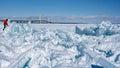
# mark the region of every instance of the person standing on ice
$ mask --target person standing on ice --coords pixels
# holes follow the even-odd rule
[[[8,19],[7,19],[5,21],[4,19],[3,26],[4,24],[3,32],[5,29],[7,25],[8,27]]]

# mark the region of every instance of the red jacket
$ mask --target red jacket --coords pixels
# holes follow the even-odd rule
[[[8,21],[6,20],[4,20],[3,24],[6,25],[8,25]]]

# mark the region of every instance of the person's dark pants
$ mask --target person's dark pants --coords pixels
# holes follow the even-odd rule
[[[6,27],[6,25],[4,25],[3,32]]]

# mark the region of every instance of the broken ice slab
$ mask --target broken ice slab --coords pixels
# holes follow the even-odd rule
[[[118,54],[115,59],[114,62],[119,62],[120,60],[120,54]]]
[[[106,60],[106,59],[100,57],[94,60],[96,61],[96,62],[100,64],[105,68],[119,68],[117,67],[113,64]]]
[[[95,62],[100,64],[101,65],[105,68],[119,68],[105,59],[99,56],[98,55],[97,53],[88,48],[84,50],[85,52],[86,53],[90,55],[95,61]]]
[[[110,49],[108,52],[104,52],[106,53],[106,57],[110,57],[114,55],[114,54]]]
[[[104,67],[96,65],[93,65],[92,63],[91,67],[94,68],[104,68]]]

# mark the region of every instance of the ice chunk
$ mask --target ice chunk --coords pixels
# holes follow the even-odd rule
[[[85,50],[85,52],[89,54],[95,61],[95,62],[100,64],[101,65],[106,68],[119,68],[112,63],[102,57],[98,57],[100,56],[95,52],[89,49]]]
[[[30,57],[25,63],[23,66],[23,68],[30,67],[28,65],[31,59]]]
[[[91,67],[94,68],[104,68],[104,67],[96,65],[93,65],[92,63]]]
[[[3,68],[7,67],[10,63],[10,62],[4,60],[0,60],[1,68]]]
[[[84,30],[83,28],[83,33],[87,35],[95,35],[95,31],[91,28],[85,28]]]
[[[95,61],[103,66],[103,67],[108,68],[119,68],[117,67],[113,64],[104,59],[100,57],[101,58],[96,59]]]
[[[104,52],[106,53],[106,57],[109,57],[114,55],[114,54],[110,49],[108,52]]]
[[[75,33],[82,35],[83,33],[83,32],[80,28],[76,26],[75,29]]]
[[[115,59],[114,62],[119,63],[120,63],[120,54],[118,54]]]

